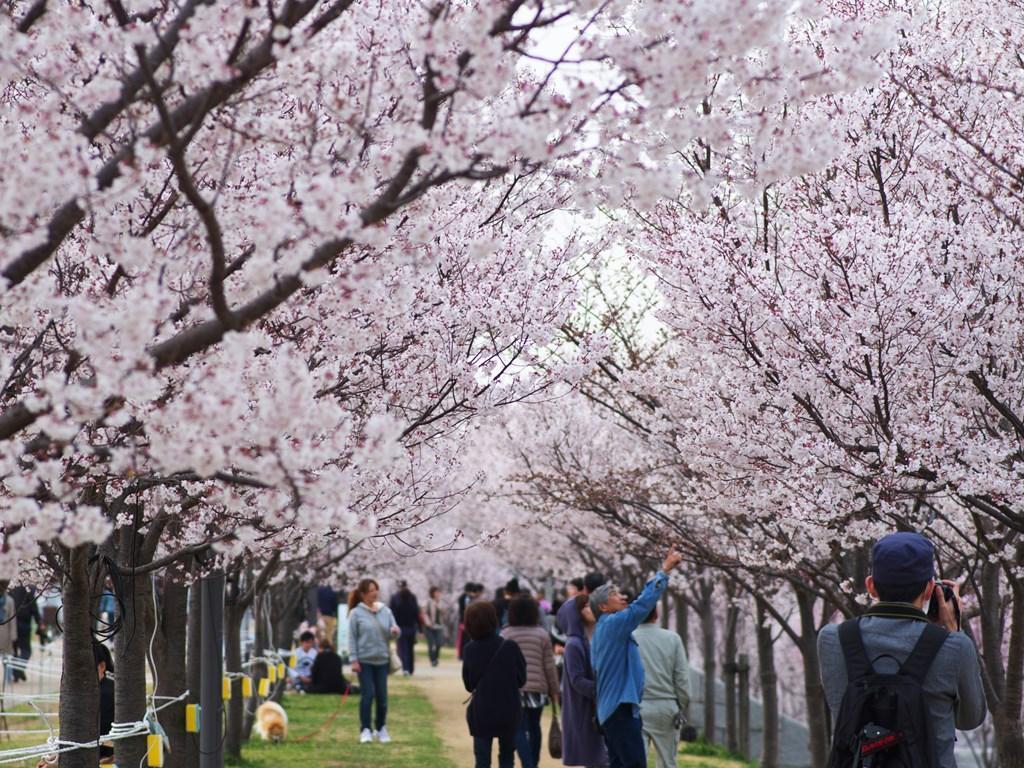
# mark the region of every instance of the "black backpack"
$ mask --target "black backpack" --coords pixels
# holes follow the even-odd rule
[[[924,679],[949,633],[935,624],[927,624],[914,648],[896,674],[882,674],[875,672],[864,646],[858,619],[851,619],[839,625],[839,636],[846,663],[848,682],[837,719],[828,768],[938,768],[928,706],[923,690]]]

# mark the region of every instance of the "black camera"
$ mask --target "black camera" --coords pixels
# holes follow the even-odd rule
[[[927,615],[930,620],[935,620],[938,616],[938,604],[935,592],[941,589],[945,602],[953,604],[952,605],[958,629],[961,625],[961,614],[959,601],[954,592],[953,588],[947,584],[937,581],[931,598],[928,606]]]

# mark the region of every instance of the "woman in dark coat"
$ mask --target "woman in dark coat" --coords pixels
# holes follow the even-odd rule
[[[592,671],[588,636],[596,623],[586,595],[580,595],[574,597],[575,609],[563,611],[567,640],[563,655],[562,694],[562,708],[563,764],[567,766],[605,766],[609,764],[609,759],[602,735],[598,730],[595,722],[596,708],[596,686]]]
[[[497,738],[499,747],[498,768],[514,768],[515,738],[521,714],[519,688],[526,683],[526,662],[517,644],[498,636],[499,622],[493,605],[488,602],[479,602],[468,605],[464,619],[465,631],[471,641],[463,648],[462,676],[466,690],[473,693],[467,711],[467,721],[474,740],[475,768],[491,768],[492,739]]]

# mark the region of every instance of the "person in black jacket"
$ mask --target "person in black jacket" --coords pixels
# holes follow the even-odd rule
[[[465,629],[470,641],[463,650],[462,676],[465,687],[472,695],[467,711],[467,720],[474,743],[475,768],[490,768],[493,739],[498,739],[498,768],[514,768],[515,738],[521,715],[519,688],[526,683],[526,662],[517,644],[498,636],[499,622],[493,604],[489,602],[478,602],[468,605],[465,616]]]
[[[319,650],[313,662],[310,674],[311,681],[306,689],[311,693],[326,693],[343,694],[348,689],[349,684],[343,675],[341,658],[333,649],[331,642],[324,638],[319,645]]]
[[[396,643],[397,651],[402,663],[402,675],[413,675],[415,661],[414,646],[421,621],[420,610],[416,596],[410,591],[405,581],[399,581],[399,591],[391,597],[389,607],[400,630],[400,635]]]
[[[107,671],[113,673],[112,657],[109,649],[99,642],[93,641],[93,649],[99,682],[99,737],[109,734],[115,715],[115,688],[113,680],[107,677]],[[112,742],[104,742],[99,746],[100,765],[113,764],[114,752]]]

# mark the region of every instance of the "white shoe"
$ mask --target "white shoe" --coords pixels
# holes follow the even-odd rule
[[[360,736],[360,743],[371,743],[373,739],[373,735],[369,729],[362,729]]]
[[[386,728],[387,727],[382,727],[377,733],[377,738],[380,743],[390,743],[392,740]]]

